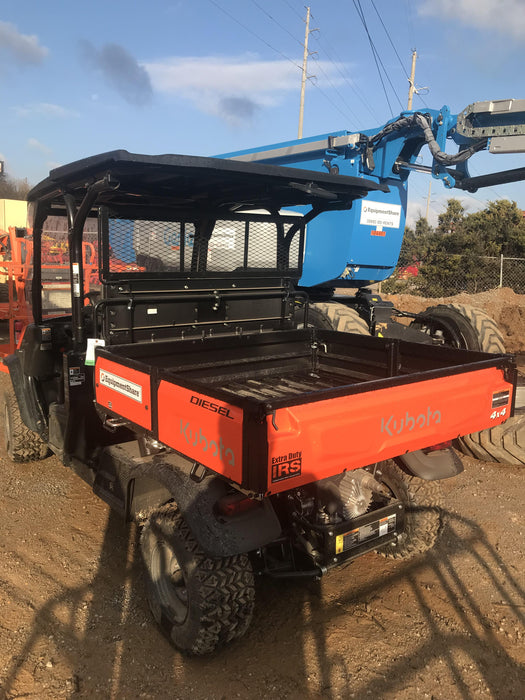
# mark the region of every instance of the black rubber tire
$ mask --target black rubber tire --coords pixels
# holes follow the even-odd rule
[[[421,328],[426,328],[425,319],[439,326],[443,332],[445,344],[459,348],[491,353],[506,353],[502,335],[495,321],[483,311],[468,305],[450,304],[441,304],[436,306],[429,307],[420,315],[422,318],[415,320],[411,325]]]
[[[525,465],[525,413],[521,412],[510,418],[504,423],[485,430],[467,435],[457,441],[456,447],[465,454],[480,460],[515,465]]]
[[[211,653],[217,648],[243,635],[249,627],[253,613],[255,593],[253,570],[246,554],[214,559],[204,553],[175,505],[169,504],[151,514],[142,531],[141,540],[142,557],[145,563],[148,599],[153,616],[173,645],[182,652],[189,655],[203,655]]]
[[[405,531],[396,544],[392,543],[377,551],[382,555],[390,558],[405,559],[426,552],[434,546],[439,536],[442,525],[442,514],[441,509],[443,500],[440,481],[427,481],[406,473],[392,461],[390,460],[380,464],[376,477],[385,484],[397,499],[402,502],[405,507]]]
[[[308,317],[308,325],[321,329],[333,330],[364,335],[371,335],[367,324],[359,315],[356,310],[338,302],[318,302],[309,304]]]
[[[492,353],[506,353],[503,338],[495,321],[482,311],[467,305],[451,304],[449,305],[439,305],[427,308],[422,314],[442,326],[446,344],[460,348]],[[525,418],[522,413],[509,418],[504,424],[467,435],[455,441],[454,446],[464,454],[485,461],[519,465],[525,464]],[[425,326],[419,320],[413,323],[419,327]]]
[[[15,462],[25,462],[36,461],[44,459],[49,455],[49,450],[48,446],[37,433],[28,429],[22,420],[14,391],[11,389],[4,393],[4,425],[5,445],[6,451],[11,460]]]

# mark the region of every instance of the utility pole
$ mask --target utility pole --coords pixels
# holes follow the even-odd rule
[[[409,81],[409,85],[408,100],[407,109],[412,110],[413,97],[415,90],[415,70],[417,54],[415,48],[412,53],[412,58],[411,73]]]
[[[430,179],[429,186],[427,200],[426,212],[426,216],[425,217],[428,224],[429,210],[430,206],[431,190],[431,186],[432,182]]]
[[[305,88],[307,76],[308,43],[309,34],[310,34],[309,28],[310,18],[310,7],[307,7],[306,25],[304,47],[302,71],[301,91],[298,133],[298,139],[302,139],[303,129],[304,104],[305,92]]]

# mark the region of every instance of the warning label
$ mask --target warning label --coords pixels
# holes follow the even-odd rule
[[[335,554],[339,554],[355,547],[370,539],[375,539],[394,532],[396,525],[396,515],[393,514],[374,522],[367,524],[346,533],[336,536]]]
[[[386,203],[362,200],[361,205],[361,211],[360,224],[367,226],[372,226],[376,230],[383,227],[390,228],[399,228],[401,216],[401,205],[389,204]]]

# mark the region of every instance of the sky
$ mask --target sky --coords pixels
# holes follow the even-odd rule
[[[53,167],[94,154],[121,148],[137,153],[210,155],[297,138],[306,10],[304,0],[100,0],[83,3],[60,0],[3,0],[0,7],[0,90],[2,95],[0,153],[7,175],[37,184]],[[353,131],[378,127],[406,108],[412,50],[417,49],[415,109],[448,107],[456,114],[475,100],[525,98],[525,0],[311,0],[308,71],[305,95],[303,136],[309,136],[347,129]],[[438,180],[432,180],[430,199],[428,176],[412,174],[409,181],[409,223],[426,211],[428,198],[431,224],[453,195],[461,199],[467,211],[478,211],[489,201],[508,197],[525,210],[525,182],[494,187],[467,196],[459,190],[446,190]],[[525,154],[506,156],[479,154],[470,161],[472,175],[525,166]],[[381,71],[380,75],[369,39],[375,47]],[[368,34],[357,9],[361,8]]]

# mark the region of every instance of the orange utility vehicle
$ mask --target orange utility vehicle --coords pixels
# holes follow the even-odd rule
[[[117,150],[58,168],[30,192],[35,258],[32,295],[33,323],[27,327],[18,350],[6,359],[14,390],[6,396],[7,451],[14,460],[37,459],[51,450],[126,518],[143,525],[141,541],[151,611],[174,645],[188,654],[205,654],[245,633],[254,605],[254,573],[275,577],[320,576],[328,570],[372,550],[400,558],[424,551],[434,544],[440,528],[439,480],[456,475],[463,467],[446,443],[459,436],[503,422],[513,411],[516,371],[513,357],[310,328],[306,298],[294,286],[300,276],[307,223],[325,211],[349,208],[356,199],[386,187],[367,179],[265,165],[176,155],[144,156]],[[42,231],[49,216],[64,216],[69,227],[71,314],[58,316],[47,311],[40,292]],[[82,233],[88,220],[97,221],[100,294],[85,305]],[[286,208],[301,206],[302,215]]]

